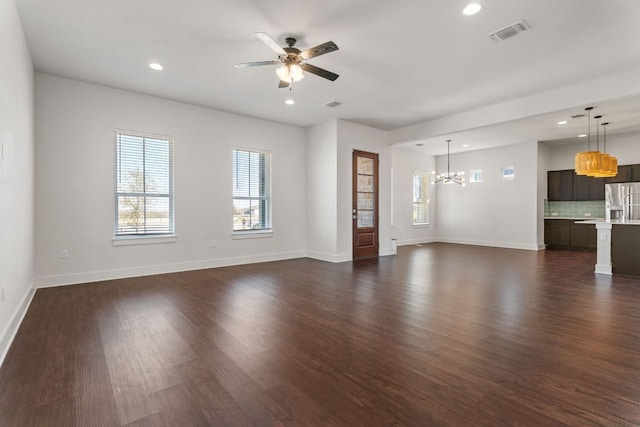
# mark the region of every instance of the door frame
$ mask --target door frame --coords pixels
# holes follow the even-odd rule
[[[379,154],[354,149],[352,156],[352,257],[354,260],[379,256]],[[374,210],[373,227],[358,228],[358,166],[357,161],[358,157],[370,158],[374,160],[373,186],[374,200]],[[361,241],[364,242],[371,240],[370,244],[364,244],[360,245]]]

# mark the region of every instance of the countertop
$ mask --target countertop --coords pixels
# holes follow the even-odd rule
[[[551,216],[545,216],[544,219],[547,220],[547,219],[551,220],[555,219],[562,220],[573,220],[580,221],[578,220],[593,221],[597,221],[599,222],[604,221],[604,218],[584,217],[571,217]]]
[[[609,223],[613,225],[640,225],[640,220],[630,220],[623,222],[622,222],[618,220],[608,221],[603,220],[605,219],[590,219],[592,220],[576,221],[577,222],[578,222],[586,224],[590,224]]]

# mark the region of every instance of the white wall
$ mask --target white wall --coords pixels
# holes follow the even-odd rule
[[[352,158],[353,150],[360,150],[379,154],[379,255],[388,255],[392,254],[391,245],[391,149],[388,143],[388,133],[375,129],[345,121],[338,121],[338,188],[337,211],[338,215],[337,226],[337,254],[339,259],[346,260],[352,259]]]
[[[538,169],[537,192],[537,240],[539,249],[545,248],[544,239],[544,203],[547,198],[548,190],[547,172],[550,170],[549,165],[551,161],[551,151],[550,147],[542,143],[538,143]]]
[[[640,164],[640,148],[639,150],[640,133],[629,133],[617,135],[617,134],[610,135],[608,131],[607,138],[607,152],[617,157],[619,165],[632,164]],[[575,157],[576,153],[588,150],[586,141],[582,143],[566,145],[552,146],[549,170],[557,170],[574,169],[575,165]],[[592,137],[592,149],[595,142]]]
[[[306,256],[306,145],[304,129],[251,118],[44,74],[36,73],[35,99],[36,115],[36,230],[38,238],[36,265],[39,287],[99,280],[103,279]],[[114,191],[114,128],[171,136],[175,138],[176,243],[112,247]],[[232,151],[234,147],[265,149],[272,151],[273,177],[273,237],[232,240]],[[68,258],[62,260],[59,255],[63,249],[68,251]]]
[[[422,171],[430,173],[435,169],[435,156],[423,155],[414,149],[409,149],[395,145],[392,149],[393,181],[393,218],[392,237],[396,239],[398,245],[405,245],[432,242],[437,238],[437,224],[436,207],[438,203],[437,198],[437,187],[430,184],[428,188],[429,206],[429,225],[413,226],[413,171]]]
[[[468,183],[465,188],[454,184],[445,185],[439,184],[437,209],[438,227],[438,240],[446,242],[538,250],[538,236],[537,201],[538,194],[537,141],[491,149],[451,155],[451,172],[464,170],[467,176],[470,169],[483,169],[483,179],[482,183]],[[501,168],[506,166],[515,166],[515,180],[501,180]],[[437,157],[437,171],[446,171],[446,156]]]
[[[337,257],[337,131],[337,121],[334,120],[309,128],[307,132],[307,232],[307,252],[309,257],[335,262],[340,260]]]
[[[2,57],[2,65],[0,69],[0,289],[0,365],[5,355],[33,294],[34,266],[34,187],[33,173],[34,169],[33,102],[33,68],[14,1],[10,0],[0,0],[0,50]]]

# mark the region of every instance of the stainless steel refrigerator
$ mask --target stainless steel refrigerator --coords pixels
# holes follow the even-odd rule
[[[607,221],[618,221],[622,222],[633,221],[640,221],[640,182],[631,182],[627,183],[605,184],[605,213]]]

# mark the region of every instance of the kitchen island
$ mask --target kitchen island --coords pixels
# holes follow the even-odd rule
[[[640,221],[636,220],[630,220],[622,222],[618,221],[611,221],[593,220],[591,221],[579,221],[585,224],[595,224],[597,232],[597,262],[595,268],[595,273],[606,274],[619,274],[640,275]]]

